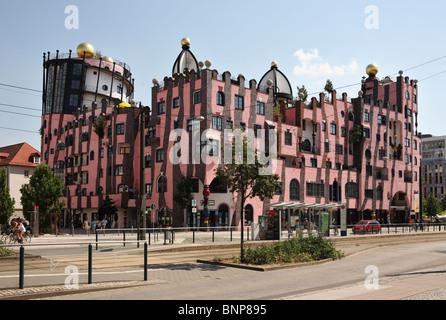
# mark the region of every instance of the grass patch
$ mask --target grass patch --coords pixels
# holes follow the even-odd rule
[[[280,264],[317,261],[325,259],[340,259],[344,256],[343,252],[335,249],[333,240],[328,239],[321,235],[314,236],[310,235],[307,237],[300,236],[284,241],[278,242],[271,244],[265,244],[255,248],[246,248],[244,256],[244,264],[260,265]],[[240,262],[240,256],[236,257],[233,257],[234,262]]]
[[[7,248],[1,247],[0,248],[0,257],[4,257],[9,256],[15,255],[14,254],[13,250]],[[0,241],[0,244],[2,244],[4,243]]]

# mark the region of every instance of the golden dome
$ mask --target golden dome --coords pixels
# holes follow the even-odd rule
[[[273,61],[271,64],[271,67],[277,67],[278,66],[277,61]]]
[[[366,73],[370,76],[371,75],[375,75],[377,74],[379,70],[377,65],[372,63],[373,64],[369,64],[366,69]]]
[[[190,46],[190,39],[188,38],[183,38],[181,41],[181,45],[184,46],[186,46],[184,45]]]
[[[94,47],[90,44],[85,42],[80,44],[79,45],[77,48],[77,54],[79,58],[83,58],[84,56],[84,51],[85,53],[85,58],[93,58],[95,53]]]
[[[114,61],[111,57],[107,56],[105,56],[101,59],[104,61],[107,61],[113,63]]]

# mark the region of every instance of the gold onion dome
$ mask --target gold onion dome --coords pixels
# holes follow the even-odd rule
[[[101,59],[104,61],[107,61],[113,63],[114,61],[111,57],[107,56],[105,56]]]
[[[376,75],[378,73],[378,69],[379,70],[377,65],[372,63],[373,64],[369,64],[366,69],[366,73],[370,76],[371,75]]]
[[[278,65],[277,61],[273,61],[271,64],[271,67],[277,67]]]
[[[190,46],[190,39],[188,38],[183,38],[181,41],[181,45],[184,46]]]
[[[85,52],[85,58],[93,58],[95,53],[94,47],[90,44],[85,42],[80,44],[79,45],[77,48],[77,54],[79,58],[83,58]]]

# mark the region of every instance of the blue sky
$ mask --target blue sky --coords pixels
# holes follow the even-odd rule
[[[277,61],[279,69],[290,79],[295,95],[297,86],[305,85],[309,93],[322,92],[326,80],[331,79],[336,89],[361,82],[368,64],[374,61],[380,67],[378,77],[396,76],[399,70],[409,70],[403,74],[419,81],[419,131],[436,135],[446,135],[444,124],[446,109],[442,104],[445,97],[443,84],[446,75],[446,44],[443,37],[446,28],[444,14],[446,7],[445,1],[425,1],[400,0],[384,1],[377,0],[321,1],[278,0],[274,1],[252,0],[126,1],[87,1],[63,0],[33,1],[16,0],[0,2],[0,23],[2,48],[0,58],[3,63],[0,75],[0,83],[38,90],[42,89],[42,52],[63,52],[74,51],[80,42],[89,42],[103,54],[130,64],[135,80],[135,99],[150,106],[152,79],[169,76],[174,62],[181,49],[180,41],[184,37],[191,38],[191,50],[199,61],[212,60],[212,68],[220,72],[229,71],[234,77],[242,73],[247,80],[254,79],[258,81],[269,68],[272,60]],[[40,126],[39,111],[22,108],[41,109],[41,96],[39,92],[0,86],[0,146],[27,142],[40,151],[40,136],[37,132]],[[67,29],[64,24],[68,16],[64,9],[71,4],[79,9],[79,29]],[[360,85],[339,89],[338,93],[346,92],[356,98]],[[375,10],[366,12],[366,8],[371,5]],[[26,113],[19,115],[1,111]],[[377,29],[368,27],[372,23]],[[4,104],[20,107],[9,107]]]

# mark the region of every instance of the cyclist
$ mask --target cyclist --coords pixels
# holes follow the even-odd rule
[[[20,219],[16,219],[16,228],[15,235],[17,236],[18,240],[19,243],[23,243],[24,239],[23,235],[26,231],[26,229],[24,225]]]

